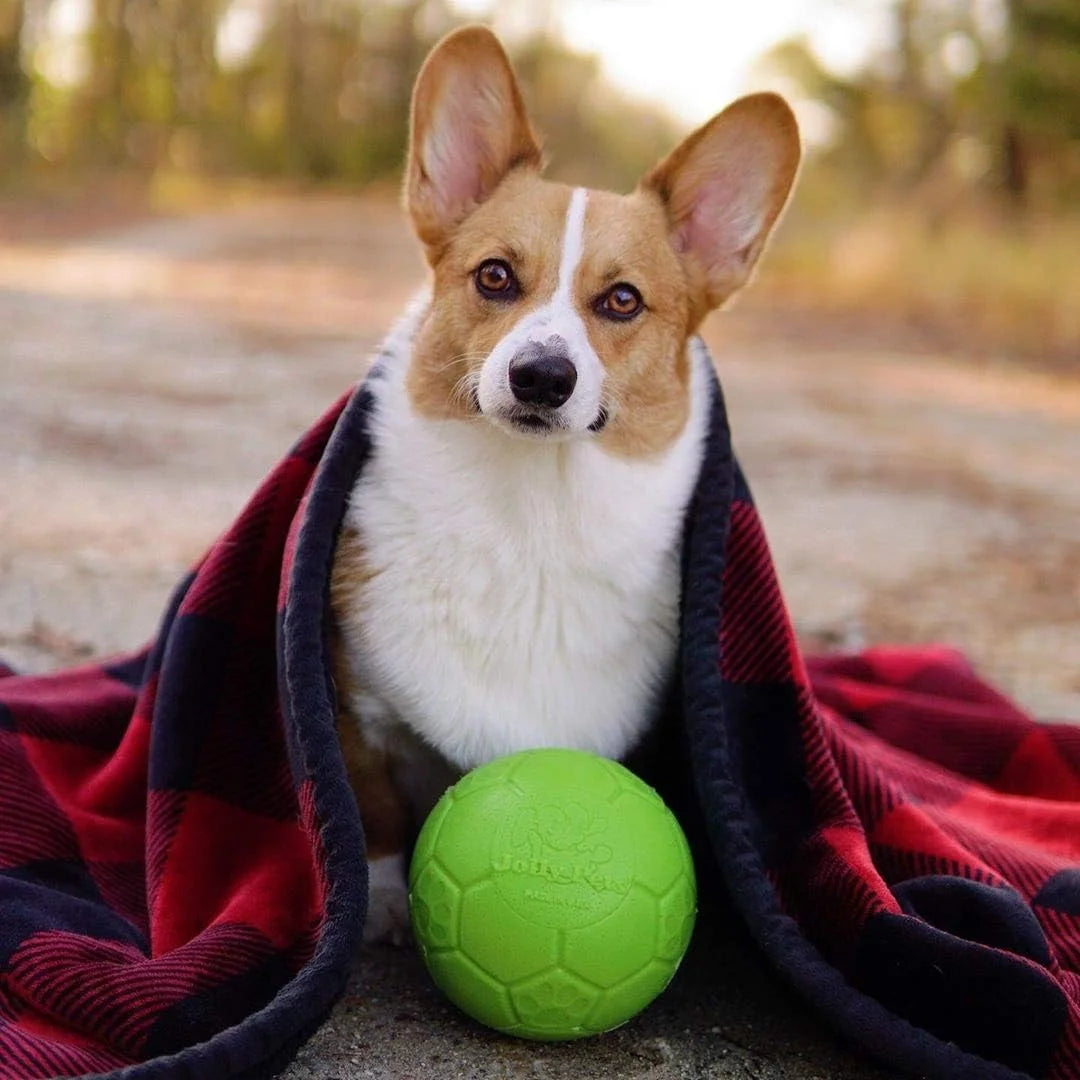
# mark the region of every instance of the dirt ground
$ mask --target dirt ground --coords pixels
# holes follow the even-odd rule
[[[272,199],[216,212],[137,221],[101,214],[87,230],[0,209],[0,654],[18,667],[41,670],[132,647],[150,636],[173,582],[238,510],[264,472],[325,407],[363,372],[367,356],[421,276],[419,258],[390,199]],[[948,641],[965,647],[985,674],[1037,714],[1080,721],[1080,378],[940,355],[895,329],[820,324],[762,308],[751,298],[709,324],[741,458],[764,516],[788,602],[805,639],[826,647],[877,641]],[[777,985],[729,919],[706,924],[673,988],[637,1021],[605,1038],[571,1046],[531,1045],[481,1034],[440,1001],[409,954],[378,953],[362,964],[347,997],[286,1075],[292,1080],[371,1076],[868,1078],[881,1075],[844,1050]]]

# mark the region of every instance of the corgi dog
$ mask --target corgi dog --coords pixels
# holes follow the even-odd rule
[[[443,790],[463,772],[500,755],[539,746],[576,747],[617,759],[633,750],[655,718],[677,651],[682,523],[701,465],[710,399],[708,358],[695,333],[704,318],[745,283],[787,198],[801,156],[796,122],[782,97],[764,93],[741,98],[688,137],[626,196],[544,180],[541,150],[508,59],[490,30],[468,26],[445,37],[427,57],[414,88],[404,203],[431,270],[430,283],[385,342],[368,382],[373,397],[370,457],[349,498],[331,569],[332,661],[339,704],[338,732],[366,834],[370,896],[366,940],[401,940],[407,932],[406,854],[416,829]]]

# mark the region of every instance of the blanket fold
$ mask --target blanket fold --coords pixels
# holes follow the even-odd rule
[[[279,1072],[342,991],[361,936],[367,889],[362,832],[334,734],[334,692],[326,656],[327,582],[346,496],[368,455],[371,398],[363,384],[326,414],[267,477],[235,522],[177,589],[151,647],[131,657],[45,676],[0,676],[0,1077],[253,1078]],[[1080,728],[1036,723],[977,678],[960,655],[946,649],[874,649],[859,655],[803,659],[785,609],[762,527],[731,450],[722,397],[715,385],[707,458],[687,521],[681,678],[683,723],[708,840],[696,857],[716,861],[737,908],[770,961],[838,1030],[892,1066],[926,1077],[1080,1079]]]

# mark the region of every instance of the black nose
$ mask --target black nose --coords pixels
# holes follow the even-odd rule
[[[573,392],[577,379],[576,368],[564,352],[546,347],[533,347],[523,350],[510,362],[509,379],[513,395],[522,403],[558,408],[567,401]]]

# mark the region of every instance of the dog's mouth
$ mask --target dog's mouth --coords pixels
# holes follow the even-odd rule
[[[527,437],[536,438],[552,437],[561,438],[573,437],[576,432],[553,410],[546,410],[518,407],[490,414],[484,412],[480,405],[478,396],[474,395],[472,404],[477,414],[486,417],[504,430]],[[592,423],[585,429],[592,434],[597,434],[604,430],[611,418],[607,408],[601,407]]]
[[[508,418],[516,426],[527,431],[539,433],[547,432],[553,429],[556,425],[542,415],[530,413],[524,413],[517,415],[512,415]]]
[[[492,417],[500,427],[512,434],[531,439],[564,439],[573,436],[573,432],[555,410],[519,406],[510,408]]]

